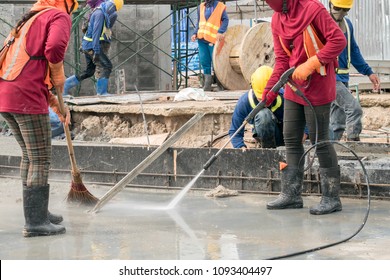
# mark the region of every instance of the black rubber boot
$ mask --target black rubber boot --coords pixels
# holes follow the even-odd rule
[[[54,224],[60,224],[63,220],[63,219],[62,215],[60,215],[52,214],[49,210],[48,213],[48,217],[50,222]],[[23,184],[23,188],[26,188],[26,186],[27,185]],[[49,185],[48,185],[49,187],[51,186]]]
[[[25,221],[26,223],[23,230],[23,234],[25,237],[44,236],[62,234],[66,232],[65,226],[52,224],[49,220],[48,210],[49,192],[49,185],[45,186],[39,187],[23,187],[23,200]]]
[[[216,75],[214,75],[214,79],[216,84],[217,84],[217,92],[222,91],[226,90],[225,89],[222,84],[218,79]]]
[[[51,223],[56,224],[60,224],[63,220],[63,219],[62,215],[60,215],[52,214],[49,210],[48,213],[48,218]]]
[[[310,208],[310,214],[317,215],[329,214],[330,213],[342,210],[342,205],[339,197],[340,187],[340,166],[332,168],[320,168],[320,177],[322,197],[319,204]]]
[[[204,77],[204,85],[203,90],[206,91],[212,91],[212,84],[213,80],[212,75],[208,74],[205,74]]]
[[[303,181],[303,171],[301,171],[297,168],[287,166],[287,167],[282,170],[281,175],[281,192],[276,200],[267,203],[267,209],[273,210],[274,209],[301,208],[303,207],[303,201],[301,196]]]

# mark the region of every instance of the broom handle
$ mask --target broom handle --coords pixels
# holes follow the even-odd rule
[[[73,173],[75,174],[80,173],[80,172],[77,166],[74,154],[73,144],[72,143],[70,131],[68,125],[67,126],[64,122],[63,124],[64,132],[65,132],[68,150],[69,155],[71,164],[72,172]],[[65,118],[66,114],[65,111],[65,107],[63,99],[62,94],[57,92],[58,99],[61,113]]]

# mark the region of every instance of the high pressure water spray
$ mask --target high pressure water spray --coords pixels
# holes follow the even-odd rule
[[[188,183],[170,203],[167,207],[167,209],[173,209],[177,204],[191,188],[199,178],[215,161],[225,148],[231,141],[256,115],[259,111],[266,107],[266,101],[261,101],[263,102],[258,103],[256,107],[250,112],[241,125],[229,139],[225,143],[218,151],[216,154],[212,155],[210,159],[205,163],[202,170]],[[289,82],[289,79],[293,72],[294,72],[295,68],[291,68],[284,72],[277,83],[272,87],[271,92],[278,92],[285,84]]]

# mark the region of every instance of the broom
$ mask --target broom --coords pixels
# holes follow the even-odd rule
[[[83,183],[80,171],[77,166],[74,154],[74,151],[70,131],[68,125],[63,123],[64,132],[65,132],[68,150],[69,155],[71,164],[71,169],[72,179],[71,188],[68,194],[67,199],[68,202],[75,202],[86,205],[94,205],[100,200],[92,195],[88,190]],[[62,95],[62,93],[57,94],[60,108],[61,112],[65,117],[65,107]]]

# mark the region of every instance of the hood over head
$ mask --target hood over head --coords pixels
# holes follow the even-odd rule
[[[65,12],[68,14],[70,14],[78,8],[78,4],[77,0],[37,0],[37,1],[33,6],[30,11],[39,11],[43,10],[47,8],[53,8],[53,7]]]
[[[265,0],[266,3],[276,12],[282,12],[283,10],[283,5],[284,3],[287,4],[285,1],[286,0]],[[287,8],[287,7],[288,6],[284,7]]]
[[[102,3],[106,1],[104,0],[87,0],[86,3],[93,9],[97,7]]]

